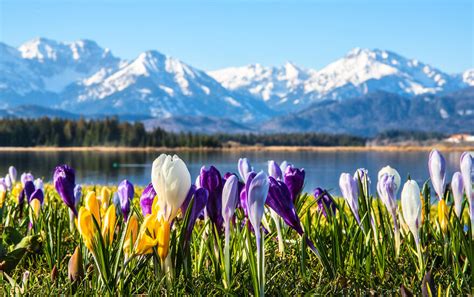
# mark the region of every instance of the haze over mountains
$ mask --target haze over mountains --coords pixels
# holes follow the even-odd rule
[[[382,131],[387,127],[420,129],[450,132],[471,132],[474,126],[474,92],[468,88],[474,85],[474,68],[461,73],[448,74],[434,67],[389,51],[356,48],[320,70],[308,69],[289,63],[279,67],[267,67],[257,64],[205,72],[154,50],[139,54],[137,58],[129,61],[114,56],[112,52],[89,40],[60,42],[38,37],[16,48],[0,42],[0,117],[36,117],[46,115],[57,117],[77,118],[81,115],[92,118],[115,115],[128,120],[145,120],[148,127],[161,126],[171,130],[190,130],[198,132],[245,132],[318,131],[367,135]]]

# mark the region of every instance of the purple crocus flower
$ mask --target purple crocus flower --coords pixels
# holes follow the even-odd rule
[[[25,183],[28,181],[34,181],[34,176],[30,173],[28,173],[24,172],[23,174],[22,172],[21,179],[20,177],[22,185],[25,186]]]
[[[218,230],[222,229],[223,222],[222,211],[222,200],[223,180],[219,171],[213,166],[208,169],[204,166],[202,166],[200,174],[200,184],[201,188],[205,188],[209,193],[208,201],[206,207],[206,212],[209,217]]]
[[[248,188],[252,179],[255,178],[256,174],[255,172],[250,172],[247,177],[247,181],[244,186],[240,193],[240,205],[244,212],[245,217],[248,217],[248,205],[247,201],[248,199],[247,194],[249,189]]]
[[[301,226],[300,220],[296,212],[294,204],[289,190],[287,186],[284,182],[276,180],[276,179],[270,176],[269,179],[269,185],[268,196],[266,200],[266,204],[278,214],[285,222],[289,226],[294,229],[297,233],[301,235],[303,234],[303,230]]]
[[[14,166],[10,166],[8,172],[10,173],[8,173],[13,184],[14,183],[15,183],[17,179],[17,171],[15,167]]]
[[[156,193],[152,184],[153,183],[149,183],[149,184],[144,190],[140,198],[140,204],[142,211],[142,213],[144,217],[147,215],[152,213],[152,207],[154,199],[156,195]]]
[[[190,202],[197,188],[197,186],[192,184],[184,201],[180,208],[183,215],[186,214],[187,209]]]
[[[130,204],[134,196],[134,188],[132,183],[125,179],[119,185],[117,191],[120,201],[120,207],[125,221],[127,221],[130,210]]]
[[[38,199],[40,202],[42,206],[44,202],[44,193],[42,189],[40,188],[38,188],[31,194],[29,198],[29,202],[30,202],[34,199]]]
[[[185,247],[187,246],[191,237],[192,231],[194,227],[196,221],[208,203],[209,193],[207,189],[203,188],[198,188],[200,189],[194,190],[192,195],[194,198],[192,209],[191,209],[186,230],[185,239]],[[189,206],[189,200],[187,206]],[[182,213],[185,214],[186,212]]]
[[[283,179],[283,175],[282,171],[280,167],[274,160],[270,160],[269,162],[268,160],[268,173],[269,175],[277,180],[281,180]]]
[[[222,217],[223,217],[226,229],[229,227],[230,223],[235,211],[239,197],[239,181],[237,176],[232,174],[227,178],[223,187],[222,198]]]
[[[336,209],[336,205],[332,197],[327,191],[322,189],[318,187],[314,191],[314,198],[317,199],[318,207],[319,211],[326,217],[327,217],[326,209],[335,214]]]
[[[439,199],[443,199],[444,191],[445,180],[446,170],[446,163],[445,159],[441,153],[437,149],[433,149],[429,156],[429,160],[428,164],[431,181],[434,189]]]
[[[254,230],[257,240],[259,246],[260,234],[260,226],[264,210],[265,203],[268,195],[269,189],[269,184],[267,175],[262,171],[257,174],[250,180],[250,174],[247,180],[246,186],[247,198],[247,205],[248,217],[251,224]]]
[[[462,205],[463,198],[464,192],[464,185],[462,177],[462,174],[459,172],[455,172],[452,177],[451,185],[454,201],[455,212],[457,217],[459,218],[461,217]]]
[[[77,210],[75,204],[74,188],[75,188],[75,170],[67,165],[61,165],[56,167],[54,172],[53,179],[54,184],[57,191],[63,201],[73,212],[76,217],[77,215]]]
[[[5,184],[9,191],[10,189],[11,191],[13,183],[12,182],[11,178],[9,174],[6,174],[5,178],[4,179]]]
[[[35,187],[33,182],[31,181],[27,181],[25,184],[23,191],[24,191],[24,198],[27,199],[28,203],[31,201],[31,196],[35,190]]]
[[[74,204],[76,209],[78,208],[81,200],[82,194],[82,186],[78,184],[74,188]]]
[[[348,173],[342,173],[340,177],[339,184],[341,192],[344,198],[348,204],[358,224],[360,225],[360,219],[358,211],[358,196],[359,190],[357,181]]]
[[[301,169],[297,168],[292,165],[288,165],[284,174],[284,182],[287,186],[290,192],[293,203],[296,203],[296,201],[302,190],[304,185],[305,173],[304,169],[303,168]]]
[[[243,180],[244,184],[246,182],[247,176],[249,173],[253,171],[253,169],[247,158],[240,158],[238,162],[238,170],[242,180]]]

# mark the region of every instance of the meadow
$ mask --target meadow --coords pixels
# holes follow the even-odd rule
[[[388,166],[375,173],[362,168],[353,173],[342,173],[339,182],[342,197],[332,197],[325,189],[317,188],[310,193],[302,193],[305,177],[305,171],[286,162],[280,164],[269,160],[268,172],[254,172],[249,160],[243,158],[236,164],[235,173],[220,172],[215,166],[203,167],[197,180],[192,182],[185,163],[177,156],[161,155],[153,162],[149,185],[143,188],[135,186],[125,179],[117,186],[76,185],[74,168],[61,164],[52,170],[53,183],[46,183],[29,173],[18,174],[13,166],[9,168],[7,177],[0,179],[0,295],[199,295],[273,295],[289,296],[309,294],[320,295],[402,295],[445,296],[472,295],[474,288],[474,251],[472,171],[472,157],[468,152],[462,155],[457,171],[449,181],[446,176],[446,162],[442,154],[433,149],[427,165],[431,178],[421,185]],[[375,193],[370,192],[370,183],[378,185]]]

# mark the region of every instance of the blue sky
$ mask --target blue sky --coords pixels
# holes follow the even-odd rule
[[[458,72],[474,67],[474,1],[463,0],[359,1],[237,1],[228,0],[214,1],[111,1],[60,1],[46,0],[42,1],[0,0],[0,40],[14,46],[38,36],[67,41],[85,38],[97,41],[101,46],[111,48],[115,55],[130,59],[149,49],[156,49],[205,70],[256,63],[267,65],[277,65],[290,61],[302,66],[319,69],[355,47],[380,48],[394,51],[408,57],[415,58],[449,72]]]

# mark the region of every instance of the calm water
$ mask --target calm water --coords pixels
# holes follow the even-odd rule
[[[240,156],[246,156],[250,161],[256,170],[267,170],[266,161],[273,159],[279,162],[285,160],[299,167],[305,168],[306,174],[306,181],[305,190],[310,191],[318,186],[329,189],[333,193],[338,194],[338,180],[341,172],[353,172],[360,167],[367,168],[372,179],[372,188],[375,188],[377,173],[380,168],[389,164],[397,169],[403,179],[409,174],[420,183],[426,180],[429,175],[427,167],[428,152],[284,152],[180,152],[179,154],[186,163],[194,180],[202,165],[215,165],[223,173],[228,171],[237,172],[236,164]],[[6,173],[9,165],[17,166],[18,172],[30,171],[37,177],[42,177],[49,182],[52,178],[52,171],[57,164],[67,163],[76,169],[76,182],[87,184],[95,183],[116,184],[126,178],[136,185],[145,185],[150,181],[151,163],[157,157],[159,153],[141,152],[116,152],[0,152],[0,175]],[[452,173],[459,168],[460,152],[443,153],[448,163],[447,183],[451,178]]]

